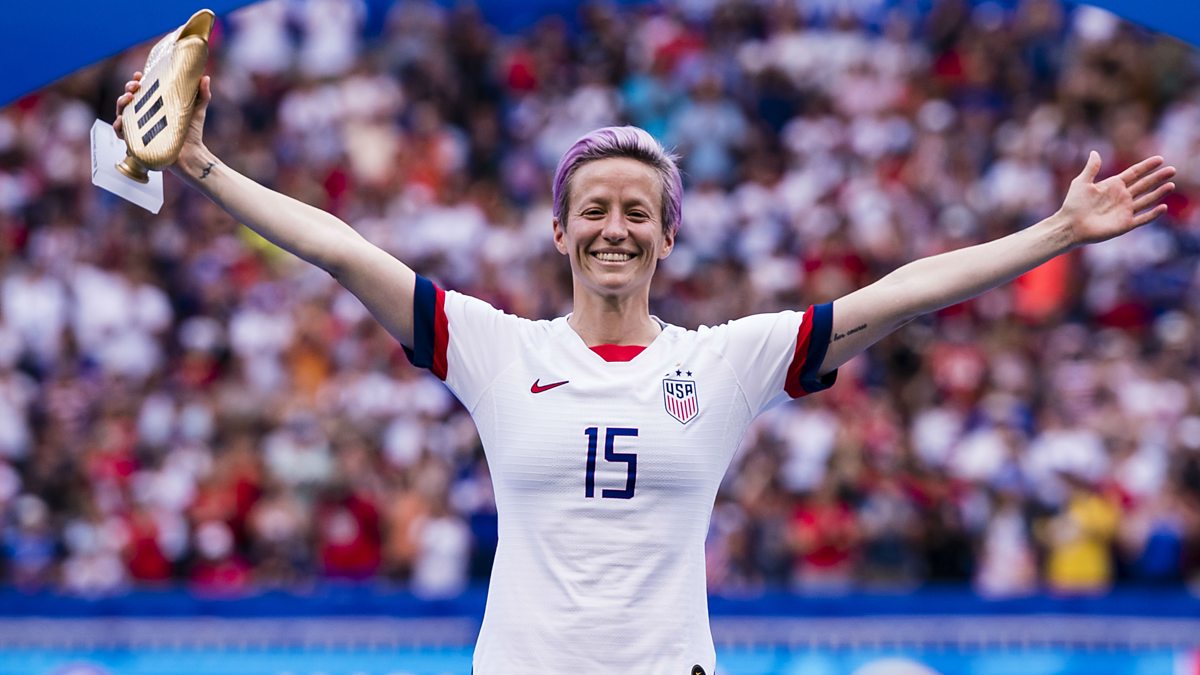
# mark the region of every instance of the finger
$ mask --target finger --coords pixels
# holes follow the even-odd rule
[[[1077,176],[1077,180],[1080,180],[1089,183],[1093,182],[1099,171],[1101,166],[1101,160],[1099,154],[1094,150],[1089,153],[1087,161],[1081,173]]]
[[[1165,160],[1160,156],[1154,156],[1143,160],[1131,166],[1118,175],[1126,185],[1131,185],[1143,176],[1149,173],[1163,164]]]
[[[195,114],[202,117],[205,113],[208,105],[212,98],[211,87],[211,77],[206,75],[201,78],[198,89]]]
[[[1162,167],[1150,174],[1141,178],[1129,188],[1135,198],[1154,189],[1171,178],[1176,174],[1176,169],[1172,166]]]
[[[142,71],[135,71],[133,78],[134,80],[138,80],[142,79],[143,75]]]
[[[118,98],[115,106],[116,112],[116,119],[114,123],[114,127],[118,127],[121,120],[124,107],[128,104],[131,98],[131,94],[124,94]]]
[[[1160,204],[1153,209],[1136,215],[1133,220],[1133,223],[1135,227],[1141,226],[1152,221],[1165,213],[1166,213],[1168,207],[1164,204]]]
[[[1133,209],[1135,213],[1140,212],[1159,201],[1177,187],[1174,183],[1165,183],[1150,193],[1137,198],[1133,203]]]

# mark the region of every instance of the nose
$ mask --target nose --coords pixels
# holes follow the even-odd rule
[[[601,235],[606,240],[612,242],[617,242],[626,238],[628,230],[624,214],[617,212],[611,212],[605,220]]]

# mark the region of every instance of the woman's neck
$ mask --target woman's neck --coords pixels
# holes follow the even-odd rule
[[[571,327],[584,341],[588,347],[607,344],[648,346],[662,330],[660,324],[649,316],[647,296],[615,298],[600,297],[589,293],[576,293],[573,311],[568,322]]]

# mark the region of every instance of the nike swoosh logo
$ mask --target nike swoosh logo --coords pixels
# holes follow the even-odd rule
[[[536,394],[541,393],[566,384],[570,381],[562,381],[545,385],[539,385],[540,378],[534,382],[531,387],[531,393]]]

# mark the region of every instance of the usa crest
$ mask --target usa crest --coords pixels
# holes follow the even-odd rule
[[[665,378],[663,382],[664,404],[666,411],[674,418],[682,424],[686,424],[698,414],[699,410],[696,382],[689,379]]]

